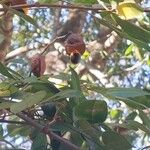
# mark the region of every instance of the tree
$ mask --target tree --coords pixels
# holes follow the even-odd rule
[[[20,1],[21,3],[11,0],[9,4],[5,1],[0,1],[0,5],[4,6],[0,9],[1,14],[0,23],[1,27],[0,32],[0,75],[1,79],[0,88],[0,104],[1,116],[0,120],[1,124],[0,132],[1,148],[20,148],[40,150],[50,149],[55,150],[69,149],[114,150],[138,148],[143,149],[149,148],[148,140],[150,132],[150,115],[149,110],[150,104],[149,73],[150,57],[149,48],[150,44],[149,17],[149,10],[143,7],[147,4],[139,0],[124,2],[121,0],[112,1],[86,0],[62,1],[40,0],[39,3]],[[79,58],[82,54],[79,64],[72,64],[70,59]],[[70,54],[66,49],[72,49]],[[75,35],[71,39],[69,35]],[[26,14],[28,8],[29,13]]]

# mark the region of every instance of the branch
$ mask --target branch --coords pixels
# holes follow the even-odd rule
[[[8,60],[17,56],[25,53],[31,50],[33,50],[26,47],[21,47],[8,53],[5,58],[5,61],[9,61]]]
[[[8,141],[4,139],[2,139],[0,140],[1,142],[5,142],[5,143],[10,145],[13,149],[17,149],[16,148],[15,146],[12,145],[14,144],[12,144]]]
[[[148,150],[150,148],[150,144],[149,146],[147,146],[141,149],[142,150]]]
[[[69,34],[70,36],[71,32],[68,32],[67,34],[60,36],[59,36],[55,38],[48,44],[47,45],[44,49],[42,53],[40,54],[42,55],[48,50],[50,46],[54,44],[56,42],[61,42],[65,41]]]
[[[38,129],[42,132],[48,135],[52,138],[67,146],[69,150],[80,150],[80,148],[73,144],[69,141],[59,136],[45,127],[46,126],[43,126],[40,124],[36,122],[35,121],[24,114],[23,113],[20,113],[16,114],[17,116],[25,121],[32,126]]]
[[[98,11],[101,10],[107,10],[102,7],[97,8],[91,7],[82,6],[76,5],[66,5],[52,4],[42,4],[36,3],[34,4],[28,5],[25,4],[12,6],[9,7],[13,9],[28,8],[32,8],[37,9],[42,8],[40,9],[47,8],[60,8],[73,9],[88,10]],[[4,11],[5,9],[6,8],[1,8],[0,11]]]
[[[58,4],[44,4],[37,3],[33,4],[29,4],[31,5],[27,4],[29,5],[25,4],[12,6],[9,7],[13,9],[26,8],[32,8],[36,9],[51,8],[56,8],[63,9],[61,8],[70,9],[75,9],[86,10],[90,10],[98,12],[101,11],[105,11],[107,10],[106,9],[100,6],[101,7],[90,7],[75,5],[76,4],[70,5],[66,5],[62,4],[64,5],[60,4],[62,5]],[[143,11],[146,12],[150,12],[150,8],[148,6],[147,8],[143,8]],[[107,11],[109,10],[110,11],[114,11],[111,6],[107,6],[108,10]],[[0,11],[4,11],[5,9],[6,8],[1,8]]]

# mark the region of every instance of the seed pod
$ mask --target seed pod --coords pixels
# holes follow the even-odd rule
[[[33,74],[37,77],[39,77],[44,74],[46,67],[45,58],[46,57],[39,54],[35,54],[35,55],[31,57],[30,62],[31,60],[31,70]]]
[[[81,58],[81,57],[80,53],[76,52],[73,52],[72,54],[71,52],[70,59],[73,64],[78,64]]]
[[[85,44],[82,37],[80,35],[76,34],[73,34],[73,33],[69,35],[66,40],[64,45],[65,47],[66,52],[70,57],[71,58],[72,63],[76,64],[77,63],[78,63],[80,58],[79,54],[82,55],[85,51]],[[74,61],[72,61],[72,60],[76,60]]]

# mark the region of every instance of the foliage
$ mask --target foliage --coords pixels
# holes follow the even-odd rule
[[[29,73],[32,68],[20,69],[15,61],[17,60],[10,60],[8,64],[0,62],[0,74],[2,79],[0,85],[0,103],[1,117],[0,121],[7,121],[7,135],[3,134],[6,128],[2,125],[0,129],[0,140],[6,142],[8,146],[19,148],[7,140],[8,136],[16,139],[21,137],[31,142],[32,140],[31,149],[35,150],[40,149],[57,149],[67,149],[67,142],[62,143],[49,135],[45,135],[45,131],[50,130],[55,134],[62,138],[64,137],[77,146],[82,149],[103,150],[126,150],[136,147],[134,135],[144,136],[145,138],[150,136],[150,116],[147,112],[150,108],[150,93],[147,87],[150,85],[143,85],[143,88],[135,87],[114,86],[109,87],[100,83],[96,83],[92,77],[89,77],[90,71],[86,74],[78,75],[78,65],[66,65],[67,70],[56,75],[41,75],[36,77],[36,74],[28,76]],[[150,33],[149,28],[146,24],[145,18],[140,19],[144,11],[140,6],[135,3],[118,1],[103,1],[106,10],[100,12],[96,15],[88,12],[94,23],[89,27],[94,28],[93,35],[89,37],[83,34],[88,43],[94,36],[98,36],[94,32],[98,30],[96,26],[104,26],[116,32],[122,39],[120,44],[116,49],[121,51],[109,53],[106,49],[102,50],[99,49],[99,55],[109,60],[104,71],[108,78],[113,76],[115,73],[126,78],[126,73],[124,74],[122,66],[119,66],[119,62],[122,57],[127,62],[126,67],[132,64],[128,62],[136,57],[138,62],[140,57],[142,62],[147,66],[150,60],[149,54],[150,40]],[[29,32],[27,39],[29,43],[24,41],[25,44],[34,46],[37,38],[39,44],[45,35],[41,36],[45,31],[49,39],[49,31],[54,29],[46,29],[47,26],[40,29],[40,24],[44,17],[46,10],[36,10],[39,16],[36,20],[34,15],[30,17],[14,9],[5,6],[11,13],[15,14],[26,22],[27,33]],[[75,0],[70,4],[78,7],[79,2],[86,6],[94,6],[90,8],[102,8],[100,1],[91,0],[87,1],[83,0],[81,1]],[[38,130],[34,125],[29,122],[24,122],[19,116],[19,114],[23,114],[33,120],[36,124],[40,124],[43,128],[43,130]],[[40,4],[45,3],[45,4],[58,3],[57,1],[40,0]],[[23,61],[22,57],[18,57],[24,62],[19,61],[19,63],[28,67],[30,62]],[[88,54],[89,56],[81,61],[85,67],[88,60],[92,55]],[[14,33],[12,39],[14,40],[16,36],[21,36],[22,33]],[[12,44],[12,47],[20,47],[22,43],[19,41],[18,44]],[[111,11],[107,9],[108,4],[115,9]],[[58,85],[54,79],[58,79],[62,81]],[[0,31],[0,41],[3,40],[3,35]],[[50,11],[50,16],[45,16],[52,18],[53,10]],[[32,38],[39,33],[40,36],[32,40]],[[88,23],[87,23],[84,30],[88,27]],[[13,65],[15,69],[10,69]],[[126,12],[127,9],[130,13]],[[111,66],[107,67],[108,64]]]

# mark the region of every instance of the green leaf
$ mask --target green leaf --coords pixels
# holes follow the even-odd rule
[[[6,8],[10,10],[13,14],[15,14],[20,17],[24,20],[31,24],[37,28],[38,28],[37,22],[32,18],[29,16],[25,14],[14,9],[10,8],[5,5]]]
[[[110,21],[110,19],[107,19],[95,18],[96,21],[103,25],[108,27],[109,28],[113,30],[119,35],[127,39],[128,39],[138,45],[139,47],[144,48],[147,50],[149,50],[150,47],[147,42],[140,40],[140,38],[135,38],[135,35],[133,38],[133,31],[129,31],[129,34],[123,30],[118,28],[116,24],[114,22],[115,20],[112,16],[113,20],[114,21]],[[108,11],[104,12],[107,13],[109,15],[113,14],[109,11],[107,12]],[[123,20],[122,21],[129,23],[127,21]],[[112,15],[116,15],[117,18],[117,15],[115,14]],[[132,27],[132,25],[130,22],[129,25],[130,23]],[[119,16],[118,18],[120,19]],[[124,26],[127,27],[129,26]],[[138,28],[137,25],[136,27]]]
[[[101,94],[106,97],[106,98],[111,99],[115,101],[122,101],[132,108],[139,109],[145,109],[149,107],[150,107],[150,102],[148,98],[145,98],[144,102],[142,99],[142,97],[132,97],[130,99],[125,97],[127,95],[123,93],[123,92],[122,90],[123,95],[121,96],[126,95],[123,97],[114,96],[116,95],[116,91],[114,95],[110,94],[108,91],[109,89],[111,90],[116,88],[103,88],[98,86],[91,85],[93,86],[88,87],[89,90],[100,93]],[[131,95],[133,96],[131,93],[130,97]],[[127,88],[122,88],[125,89]],[[145,97],[148,95],[144,96]]]
[[[0,62],[0,73],[5,76],[9,78],[16,79],[11,75],[13,74],[10,74],[7,68]]]
[[[7,69],[13,76],[18,78],[19,79],[23,79],[24,77],[15,71],[7,67],[6,66]]]
[[[75,3],[79,3],[82,4],[80,3],[85,4],[93,4],[97,3],[97,0],[74,0]]]
[[[110,115],[112,119],[117,119],[121,116],[122,112],[121,110],[117,109],[111,109],[110,111]]]
[[[127,2],[123,1],[125,2],[119,3],[119,5],[117,7],[118,15],[122,17],[123,17],[128,20],[128,19],[132,19],[141,17],[143,13],[143,12],[142,8],[135,3],[131,2]]]
[[[150,129],[145,126],[142,124],[136,121],[131,120],[125,123],[120,125],[122,126],[129,129],[137,131],[137,129],[139,129],[145,132],[145,133],[150,135]]]
[[[7,126],[7,130],[9,134],[9,136],[12,136],[13,137],[17,135],[27,137],[25,136],[29,136],[31,128],[28,127],[30,126],[22,125],[22,126],[15,124],[8,124]],[[15,119],[14,121],[16,121]]]
[[[107,90],[107,92],[106,93],[111,95],[114,96],[126,98],[132,97],[136,97],[141,96],[150,95],[150,93],[137,88],[110,88],[105,90]]]
[[[125,33],[126,33],[131,37],[140,41],[144,43],[148,43],[146,44],[150,43],[150,32],[146,30],[143,28],[137,26],[127,21],[123,20],[116,15],[117,14],[112,14],[113,17],[117,23],[122,29]]]
[[[144,106],[146,106],[146,108],[150,108],[150,96],[148,95],[144,96],[142,96],[130,98],[132,101],[142,104]]]
[[[38,0],[39,3],[55,3],[59,1],[60,0]]]
[[[136,109],[147,109],[148,108],[147,105],[144,104],[138,101],[126,98],[119,97],[115,97],[111,99],[116,100],[118,100],[123,102],[130,107]]]
[[[18,113],[25,109],[30,107],[34,105],[35,104],[37,104],[42,101],[45,96],[46,96],[46,92],[44,91],[40,91],[35,93],[34,94],[30,93],[25,96],[27,97],[24,97],[22,101],[14,104],[10,107],[10,111],[14,113]]]
[[[72,89],[81,91],[80,84],[80,80],[78,75],[73,68],[70,67],[71,73],[71,87]]]
[[[10,101],[11,102],[4,102],[0,103],[0,111],[2,109],[6,109],[11,107],[12,103],[13,105],[14,103]]]
[[[50,78],[54,78],[59,79],[65,81],[70,81],[70,75],[65,73],[60,73],[57,75],[55,75]]]
[[[32,142],[32,146],[31,149],[34,150],[46,150],[47,148],[47,140],[46,135],[41,132],[40,132],[36,129],[34,129],[31,135],[30,134],[33,144]]]
[[[81,96],[81,92],[77,90],[68,89],[68,90],[61,91],[53,96],[45,100],[44,102],[51,101],[64,101],[64,99],[69,98],[76,98],[74,97],[79,98]]]
[[[86,100],[88,101],[84,101],[76,106],[75,105],[74,111],[76,112],[74,112],[76,117],[80,119],[84,119],[91,123],[101,123],[105,121],[108,113],[107,107],[107,103],[105,101],[91,100]]]
[[[3,82],[1,83],[0,84],[0,97],[5,97],[10,96],[18,91],[18,89],[14,86],[7,82]]]
[[[81,91],[81,95],[82,94],[80,98],[76,99],[78,98],[73,98],[73,101],[74,99],[76,103],[80,103],[81,101],[86,100],[86,99],[83,94],[81,90],[80,83],[80,79],[78,75],[73,68],[70,67],[71,73],[71,83],[70,84],[72,89],[76,90]]]
[[[119,134],[110,130],[105,132],[102,134],[102,139],[107,148],[113,150],[127,150],[131,148],[132,148],[131,144],[126,140],[124,136],[122,136]]]
[[[134,46],[132,43],[125,51],[125,56],[127,56],[131,54],[132,52],[132,50]]]
[[[4,133],[2,125],[0,125],[0,140],[3,139],[3,135]]]
[[[125,121],[132,120],[134,120],[137,115],[138,114],[134,111],[130,113],[125,119]]]
[[[150,117],[146,116],[148,115],[146,114],[141,110],[137,110],[139,111],[139,116],[142,120],[144,125],[146,125],[150,130]]]
[[[52,96],[56,93],[60,92],[60,90],[51,83],[52,82],[46,81],[48,82],[39,80],[36,78],[29,78],[24,80],[25,83],[29,83],[31,86],[32,87],[28,86],[30,87],[25,91],[28,91],[34,93],[40,91],[44,91],[48,94],[47,95],[45,99]]]
[[[90,125],[86,120],[82,119],[81,119],[77,121],[76,124],[77,128],[79,128],[82,132],[84,137],[91,141],[93,143],[94,143],[97,149],[98,150],[103,150],[103,147],[100,142],[100,139],[99,139],[102,133],[100,129],[99,131],[99,129],[95,127],[95,128]]]

